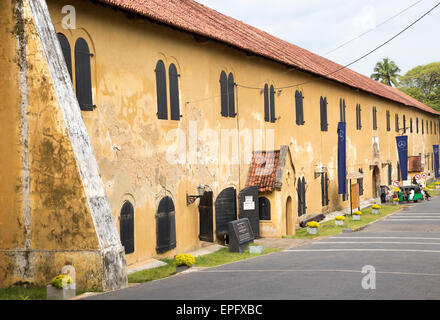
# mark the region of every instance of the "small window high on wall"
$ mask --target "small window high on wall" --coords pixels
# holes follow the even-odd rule
[[[271,220],[271,208],[270,201],[265,197],[260,197],[259,200],[259,219],[262,220]]]
[[[91,64],[90,60],[92,55],[90,52],[89,47],[86,41],[82,38],[78,38],[75,44],[75,80],[76,94],[81,110],[90,111],[97,107],[93,104],[92,91]]]
[[[275,90],[273,85],[270,86],[270,89],[268,84],[265,84],[264,89],[264,118],[266,122],[270,122],[274,123],[276,121],[275,112]]]
[[[346,108],[345,99],[342,99],[341,97],[340,102],[340,122],[346,122]]]
[[[362,128],[361,111],[361,106],[360,104],[356,104],[356,128],[357,130],[361,130]]]
[[[157,103],[157,115],[159,119],[168,119],[167,104],[167,96],[166,75],[166,71],[165,66],[162,60],[159,60],[156,65],[155,74],[156,72],[156,81]]]
[[[176,66],[172,63],[169,68],[169,80],[170,102],[171,120],[180,120],[181,114],[180,115],[179,94],[178,78],[179,76]]]

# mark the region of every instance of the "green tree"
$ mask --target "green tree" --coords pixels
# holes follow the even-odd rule
[[[425,65],[418,66],[408,71],[405,75],[400,77],[400,81],[398,89],[404,92],[414,98],[439,111],[440,111],[440,62],[435,62]]]
[[[399,75],[398,73],[401,71],[395,63],[396,62],[392,61],[388,58],[384,58],[383,61],[381,61],[377,62],[375,67],[373,71],[375,72],[370,76],[370,77],[375,80],[391,86],[393,85],[397,87],[398,83],[397,79]]]

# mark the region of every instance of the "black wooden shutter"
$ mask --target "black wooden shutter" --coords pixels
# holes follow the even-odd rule
[[[229,117],[234,117],[236,116],[235,107],[235,85],[234,78],[232,73],[230,73],[229,72],[227,84],[228,83],[227,87],[228,91],[228,101],[229,109],[228,107],[229,112],[228,113]]]
[[[326,198],[325,196],[326,201],[325,204],[328,205],[329,203],[329,196],[328,189],[329,183],[328,174],[327,172],[323,175],[325,175],[325,181],[324,179],[325,185],[325,192]]]
[[[414,119],[410,118],[410,133],[413,133],[413,120]]]
[[[392,180],[392,166],[390,162],[388,165],[388,185],[391,185],[393,181]]]
[[[419,133],[419,121],[418,120],[420,119],[416,118],[416,133]]]
[[[129,201],[125,201],[123,205],[121,210],[120,219],[120,233],[121,243],[125,250],[125,254],[134,253],[134,209],[132,205]]]
[[[264,117],[265,121],[269,122],[270,121],[269,108],[269,88],[267,84],[265,84],[264,89]]]
[[[399,132],[399,123],[398,114],[395,114],[395,131],[398,132]]]
[[[358,180],[357,178],[357,182],[359,185],[359,195],[363,195],[364,188],[363,187],[363,178],[359,178]],[[363,170],[361,167],[358,171],[363,174]]]
[[[303,201],[302,192],[302,182],[300,178],[298,178],[297,188],[298,204],[298,217],[302,215],[302,211],[303,205],[302,206]]]
[[[401,173],[400,164],[401,163],[397,162],[397,170],[398,176],[397,178],[400,182],[401,178]]]
[[[236,220],[237,215],[236,202],[236,190],[232,186],[221,191],[217,198],[215,202],[215,207],[216,229],[216,234],[220,236],[223,235],[228,235],[228,223],[231,221]]]
[[[172,63],[169,68],[169,78],[170,100],[170,104],[171,120],[180,120],[180,113],[179,96],[178,77],[179,77],[176,66]]]
[[[166,76],[166,72],[164,64],[162,60],[159,60],[156,65],[155,74],[156,72],[157,106],[157,115],[159,119],[168,119],[167,108],[167,99]]]
[[[296,90],[295,95],[296,113],[296,122],[298,125],[302,125],[305,123],[304,120],[303,103],[303,99],[302,92]]]
[[[326,201],[325,186],[325,179],[324,174],[321,174],[321,198],[322,206],[325,206],[326,205]]]
[[[75,72],[76,94],[81,110],[91,111],[95,106],[93,105],[92,94],[91,71],[91,65],[90,60],[91,54],[87,42],[83,38],[79,38],[75,44]]]
[[[320,106],[321,124],[321,131],[328,131],[327,112],[327,100],[321,96],[320,101]]]
[[[157,242],[156,249],[157,253],[162,253],[170,250],[176,247],[176,237],[175,214],[175,209],[173,201],[170,197],[165,197],[160,201],[156,215],[156,234]]]
[[[72,66],[71,51],[71,47],[67,39],[64,34],[60,33],[58,33],[57,36],[60,43],[60,44],[64,58],[71,80],[72,80]]]
[[[424,134],[424,121],[422,118],[421,122],[422,134]]]
[[[403,116],[403,120],[402,118],[403,124],[403,132],[406,133],[406,118],[404,114]]]
[[[220,81],[219,79],[220,84],[221,102],[221,115],[225,117],[228,117],[228,102],[227,83],[227,76],[225,72],[223,70],[220,75]]]
[[[306,202],[306,186],[305,188],[306,184],[304,176],[302,179],[302,187],[303,199],[302,206],[303,206],[302,210],[302,214],[305,214],[306,212],[306,207],[307,209]]]
[[[270,122],[274,123],[276,119],[275,116],[275,92],[274,87],[272,84],[270,87]]]

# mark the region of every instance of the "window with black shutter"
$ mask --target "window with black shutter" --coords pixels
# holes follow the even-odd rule
[[[268,84],[265,84],[264,89],[264,118],[266,122],[268,122],[270,121],[270,117],[269,100],[269,88]]]
[[[390,162],[388,165],[388,185],[391,185],[393,181],[392,178],[392,165]]]
[[[157,253],[162,253],[170,250],[176,247],[176,236],[175,213],[175,209],[174,204],[171,198],[167,196],[161,199],[158,208],[156,215],[156,237],[157,241],[156,250]]]
[[[391,132],[390,117],[390,112],[388,109],[386,112],[386,123],[388,133],[390,130]]]
[[[410,133],[413,133],[413,120],[414,119],[410,118]]]
[[[421,126],[422,132],[420,133],[424,134],[424,121],[422,118],[421,122]]]
[[[134,253],[134,210],[133,206],[129,201],[125,201],[122,207],[120,215],[120,235],[121,243],[125,250],[125,254]]]
[[[360,104],[357,104],[356,107],[356,128],[357,130],[361,130],[362,126],[361,115],[361,108]]]
[[[359,178],[358,177],[357,182],[359,186],[359,195],[363,195],[364,190],[363,185],[363,178]],[[363,169],[361,168],[359,168],[358,171],[363,174]]]
[[[399,132],[399,119],[398,114],[395,114],[395,131],[398,132]]]
[[[270,201],[265,197],[259,197],[259,219],[262,220],[271,220],[271,208]]]
[[[401,173],[400,164],[401,163],[397,162],[397,180],[399,180],[400,182],[401,178]]]
[[[71,47],[69,42],[63,33],[58,33],[57,35],[62,51],[67,68],[68,72],[72,81],[72,64],[71,51]]]
[[[320,109],[321,127],[321,131],[328,131],[328,127],[327,112],[327,101],[326,97],[322,97],[321,95],[320,102]]]
[[[235,105],[235,86],[234,77],[232,73],[229,73],[228,78],[228,101],[229,109],[228,107],[229,113],[229,117],[234,117],[236,116]]]
[[[432,119],[430,122],[430,134],[432,135],[433,132],[432,127]]]
[[[270,88],[270,122],[274,123],[276,121],[275,112],[275,90],[273,85],[271,85]]]
[[[417,135],[419,132],[419,120],[420,119],[416,118],[416,131]]]
[[[322,206],[327,206],[329,203],[328,187],[328,183],[329,181],[327,172],[321,174],[321,192]]]
[[[295,99],[296,119],[296,124],[299,125],[304,125],[305,122],[304,119],[303,100],[304,98],[301,91],[297,90],[296,90],[295,95]]]
[[[341,97],[340,102],[340,122],[346,122],[345,113],[346,115],[346,110],[345,99],[342,99]]]
[[[403,128],[403,133],[406,133],[406,119],[405,115],[402,116]]]
[[[306,214],[306,207],[307,209],[306,202],[306,185],[304,177],[301,179],[300,177],[298,180],[297,190],[298,198],[298,216],[300,216]]]
[[[373,130],[377,130],[377,110],[376,106],[373,106],[372,112],[373,124]]]
[[[180,120],[181,115],[180,114],[179,93],[178,79],[179,75],[176,66],[172,63],[169,68],[169,80],[170,100],[170,104],[171,120]]]
[[[167,104],[167,96],[166,75],[166,71],[165,66],[162,60],[159,60],[156,65],[155,71],[156,75],[156,80],[157,102],[157,113],[158,119],[168,119]]]
[[[227,76],[225,71],[222,71],[220,75],[220,81],[221,103],[221,115],[225,117],[236,117],[235,104],[235,83],[233,74],[231,72]]]
[[[76,94],[81,110],[88,111],[92,111],[96,107],[93,103],[92,93],[91,70],[91,64],[90,60],[92,55],[91,54],[87,42],[82,38],[78,38],[75,44],[75,74]]]

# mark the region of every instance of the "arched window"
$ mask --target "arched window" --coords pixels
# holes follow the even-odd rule
[[[220,80],[221,102],[221,115],[225,117],[232,117],[232,118],[236,116],[235,107],[235,83],[233,74],[231,73],[227,76],[223,70],[220,75]]]
[[[169,74],[170,96],[171,119],[172,120],[180,120],[180,113],[179,96],[178,77],[179,77],[176,66],[172,63],[169,68]]]
[[[120,217],[120,235],[121,243],[125,250],[125,254],[134,253],[134,209],[132,204],[127,200],[123,205],[121,210]]]
[[[346,115],[345,109],[346,111],[345,99],[342,99],[341,97],[340,102],[340,122],[346,122],[345,113]]]
[[[92,91],[91,74],[91,64],[90,59],[92,55],[91,55],[88,44],[83,38],[78,38],[75,44],[75,74],[76,94],[81,110],[92,111],[96,106],[93,105]]]
[[[269,89],[268,84],[265,84],[264,89],[264,118],[266,122],[268,122],[270,121],[269,96]]]
[[[57,34],[57,35],[62,51],[67,68],[71,79],[72,81],[72,64],[71,51],[71,47],[67,39],[64,34],[60,33]]]
[[[265,197],[260,197],[259,200],[259,219],[262,220],[271,220],[271,208],[270,201]]]
[[[175,214],[175,209],[173,201],[170,197],[165,197],[160,201],[156,215],[156,234],[157,242],[156,249],[157,253],[162,253],[170,250],[176,247],[176,237]]]
[[[157,115],[159,119],[168,119],[167,108],[167,98],[166,77],[166,73],[165,66],[162,60],[159,60],[156,65],[155,71],[156,75],[156,80],[157,102]]]

